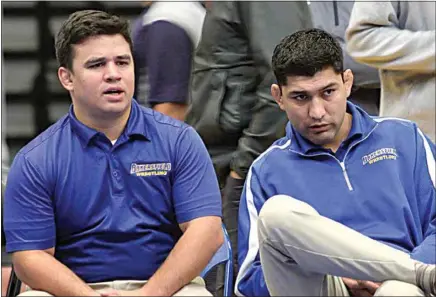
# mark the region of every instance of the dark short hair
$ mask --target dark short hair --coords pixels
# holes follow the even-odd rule
[[[331,66],[337,74],[343,73],[343,53],[341,47],[336,39],[328,33],[319,29],[308,29],[296,32],[283,38],[274,50],[272,58],[272,67],[276,78],[279,85],[286,85],[288,76],[313,76],[318,72]]]
[[[95,10],[83,10],[72,13],[62,25],[56,37],[55,44],[56,56],[59,66],[72,70],[73,50],[73,45],[79,44],[81,42],[90,37],[101,35],[112,35],[121,34],[129,44],[131,50],[132,48],[132,43],[130,35],[130,30],[128,21],[122,19],[117,16],[101,11]]]

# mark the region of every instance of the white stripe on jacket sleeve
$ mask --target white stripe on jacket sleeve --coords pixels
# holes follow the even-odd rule
[[[246,256],[240,267],[239,273],[238,273],[235,286],[235,292],[237,296],[245,296],[239,291],[238,287],[240,282],[243,277],[247,272],[254,261],[259,250],[259,245],[257,232],[258,212],[255,206],[253,193],[251,188],[252,168],[254,164],[260,160],[269,152],[274,149],[283,149],[287,148],[290,144],[292,140],[288,140],[286,143],[280,146],[276,145],[272,146],[259,156],[252,164],[247,175],[246,190],[247,209],[248,208],[250,226],[248,242],[248,251]]]

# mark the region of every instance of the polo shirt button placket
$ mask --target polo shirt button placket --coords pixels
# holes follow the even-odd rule
[[[121,198],[123,198],[123,188],[121,174],[119,170],[115,169],[112,172],[112,174],[114,178],[114,197]]]

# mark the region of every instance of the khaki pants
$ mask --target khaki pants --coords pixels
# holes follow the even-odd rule
[[[268,199],[259,213],[258,229],[260,258],[267,286],[272,296],[350,296],[348,291],[340,276],[361,280],[368,280],[382,283],[375,296],[424,296],[424,292],[416,286],[415,262],[407,254],[371,239],[341,224],[320,215],[310,205],[285,195],[278,195]]]
[[[147,281],[137,281],[133,280],[131,281],[118,281],[95,283],[89,284],[90,287],[96,291],[110,288],[118,290],[133,290],[141,288]],[[204,281],[201,277],[197,277],[190,283],[174,294],[173,296],[212,296],[212,294],[206,290]],[[29,290],[17,296],[54,296],[46,292],[33,290]]]

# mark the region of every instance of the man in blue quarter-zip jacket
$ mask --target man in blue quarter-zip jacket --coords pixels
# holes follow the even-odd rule
[[[317,28],[298,32],[284,38],[274,50],[272,62],[277,84],[272,85],[271,92],[281,109],[285,111],[289,119],[286,136],[278,140],[253,163],[248,173],[241,200],[239,214],[239,239],[238,246],[240,269],[236,283],[235,293],[242,296],[292,295],[302,296],[423,296],[436,294],[436,251],[435,146],[412,121],[390,118],[372,118],[366,112],[347,101],[353,82],[353,75],[350,69],[344,70],[342,51],[337,41],[326,32]]]

